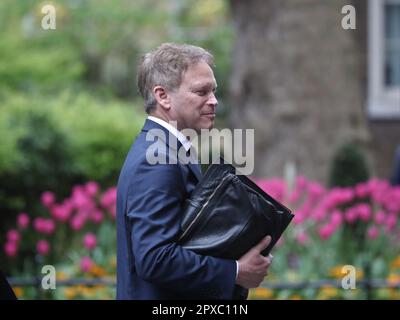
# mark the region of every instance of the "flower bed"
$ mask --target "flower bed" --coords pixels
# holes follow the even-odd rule
[[[374,290],[368,294],[357,282],[374,279],[386,279],[389,285],[400,284],[400,236],[399,225],[400,203],[400,187],[391,187],[387,181],[375,179],[352,187],[327,189],[315,182],[298,176],[293,187],[289,188],[282,179],[254,180],[261,188],[293,210],[295,217],[273,251],[275,258],[263,286],[250,291],[250,299],[363,299],[367,298],[400,299],[400,290],[395,288],[383,288]],[[63,281],[74,278],[115,280],[116,260],[116,231],[115,218],[116,188],[111,188],[102,193],[97,183],[91,182],[84,185],[75,186],[67,199],[57,202],[54,194],[50,192],[42,193],[43,212],[33,220],[28,213],[22,213],[17,217],[16,226],[8,231],[3,247],[13,276],[22,277],[42,276],[41,269],[43,265],[53,265],[56,269],[57,281]],[[96,285],[92,286],[75,285],[67,287],[61,286],[55,290],[15,287],[16,293],[22,298],[92,299],[112,299],[116,296],[114,286]],[[331,284],[315,287],[276,289],[267,287],[283,282],[317,281],[321,279],[336,280],[340,284],[346,274],[345,265],[354,266],[356,290],[347,290]]]

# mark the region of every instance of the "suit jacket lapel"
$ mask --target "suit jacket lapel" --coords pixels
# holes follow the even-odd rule
[[[200,181],[202,177],[202,173],[201,171],[200,164],[196,163],[198,164],[192,163],[190,162],[188,165],[189,167],[192,171],[196,177],[198,181]]]

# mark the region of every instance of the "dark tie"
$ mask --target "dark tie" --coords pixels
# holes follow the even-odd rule
[[[196,150],[192,147],[186,152],[187,157],[190,157],[189,165],[195,172],[198,179],[200,179],[202,175],[202,172],[201,167],[199,163],[197,154]]]

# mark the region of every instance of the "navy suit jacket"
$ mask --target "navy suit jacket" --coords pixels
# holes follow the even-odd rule
[[[146,135],[151,138],[150,129],[162,129],[168,138],[168,130],[156,123],[147,119],[141,132],[132,146],[127,156],[119,177],[117,193],[117,299],[232,299],[234,291],[236,274],[236,261],[199,255],[176,244],[180,231],[181,212],[184,201],[188,198],[201,177],[200,166],[195,164],[183,164],[179,162],[175,164],[149,164],[146,158],[146,152],[150,146],[154,145],[154,141],[146,141]],[[165,152],[161,150],[160,153],[165,153],[167,161],[171,160],[168,152],[177,150],[182,145],[176,140],[177,144],[172,144],[167,140],[159,138],[158,142],[165,147]]]

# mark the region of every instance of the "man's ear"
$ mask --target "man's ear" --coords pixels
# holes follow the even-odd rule
[[[159,105],[165,109],[170,109],[170,98],[166,90],[163,86],[155,86],[153,89],[153,93]]]

